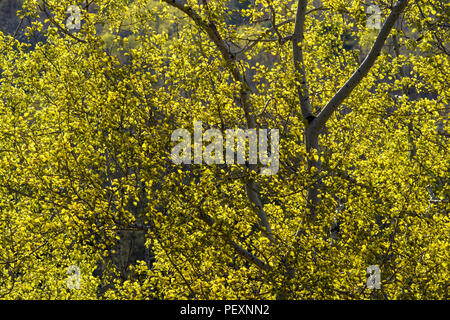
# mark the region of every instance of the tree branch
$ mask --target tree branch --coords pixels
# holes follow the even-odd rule
[[[408,0],[400,0],[395,5],[380,31],[369,53],[363,62],[350,78],[331,99],[316,118],[307,129],[312,133],[317,134],[338,107],[351,93],[354,89],[368,73],[378,57],[387,38],[397,19],[406,7]]]
[[[257,257],[246,250],[234,241],[229,237],[226,237],[225,240],[235,249],[236,253],[246,260],[255,265],[260,269],[266,271],[270,271],[273,269]],[[201,220],[208,224],[211,227],[216,223],[214,219],[202,211],[198,216]]]
[[[298,4],[295,21],[294,31],[292,37],[293,60],[294,64],[295,76],[297,83],[296,85],[297,89],[297,94],[300,101],[301,112],[304,119],[309,121],[313,115],[312,114],[307,84],[306,79],[306,75],[304,63],[303,58],[303,50],[304,28],[305,18],[306,14],[307,0],[298,0]]]
[[[257,128],[257,122],[250,101],[250,96],[251,90],[244,76],[240,71],[236,63],[236,56],[232,53],[219,33],[214,23],[209,21],[205,21],[195,12],[189,6],[178,3],[174,0],[163,0],[163,1],[185,13],[187,15],[202,29],[207,33],[210,39],[217,47],[226,63],[227,67],[235,80],[237,82],[241,85],[240,96],[236,101],[243,109],[246,119],[248,128],[251,129]],[[258,211],[257,214],[261,221],[261,225],[266,229],[268,237],[272,242],[273,240],[272,231],[268,219],[267,214],[264,210],[261,204],[259,192],[255,191],[256,189],[254,181],[252,180],[246,182],[246,190],[249,200],[256,206]],[[248,166],[251,170],[255,170],[255,166],[253,165]]]

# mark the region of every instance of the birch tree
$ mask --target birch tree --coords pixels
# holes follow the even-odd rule
[[[119,1],[25,0],[19,15],[27,41],[0,33],[0,297],[6,299],[74,299],[367,299],[446,299],[448,288],[449,232],[448,85],[448,4],[442,1],[302,1],[149,0]],[[273,175],[260,175],[261,165],[246,157],[246,163],[173,162],[174,131],[193,137],[184,145],[202,159],[213,136],[217,137],[232,129],[255,130],[277,129],[279,133],[279,170]],[[380,270],[380,285],[367,286],[367,270]],[[194,123],[202,123],[201,134],[195,132]]]

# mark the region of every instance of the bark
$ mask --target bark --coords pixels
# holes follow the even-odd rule
[[[306,73],[303,58],[303,44],[302,44],[304,37],[304,26],[306,14],[307,0],[299,0],[296,15],[295,22],[294,31],[292,35],[292,49],[293,55],[294,69],[296,73],[295,77],[297,82],[297,94],[300,101],[300,104],[302,116],[304,120],[312,119],[312,113],[309,96],[308,88],[306,78]]]

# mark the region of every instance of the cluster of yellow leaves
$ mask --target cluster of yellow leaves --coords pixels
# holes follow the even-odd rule
[[[303,139],[304,123],[298,118],[299,107],[289,42],[278,41],[268,21],[273,9],[279,22],[286,21],[277,31],[286,36],[292,31],[296,5],[286,1],[260,1],[237,10],[245,26],[229,24],[227,1],[187,2],[201,18],[213,22],[227,43],[241,53],[238,64],[254,85],[250,100],[260,126],[280,129],[280,171],[275,176],[258,176],[241,166],[175,166],[171,161],[171,132],[182,127],[192,130],[193,120],[202,121],[208,128],[229,129],[245,126],[245,115],[236,102],[242,86],[234,82],[218,50],[203,31],[185,15],[163,3],[152,1],[93,1],[94,9],[82,8],[83,26],[74,38],[62,32],[51,22],[33,24],[28,33],[43,32],[47,41],[30,46],[0,32],[0,299],[152,299],[272,299],[283,295],[293,299],[354,298],[447,298],[449,249],[449,156],[446,137],[435,130],[448,114],[449,57],[434,48],[436,30],[428,26],[442,15],[433,9],[440,1],[420,1],[406,12],[404,23],[410,31],[395,30],[401,50],[396,54],[392,37],[371,71],[331,119],[321,137],[321,155],[323,171],[308,173]],[[317,114],[361,62],[374,36],[364,28],[366,19],[361,1],[322,1],[327,10],[313,10],[307,17],[303,49],[311,102]],[[248,179],[255,179],[275,237],[272,243],[258,227],[258,217],[244,190]],[[119,248],[126,240],[126,231],[146,239],[144,249],[152,259],[122,262]],[[306,194],[309,186],[320,178],[322,182],[318,217],[313,225],[305,220]],[[382,272],[382,291],[366,289],[366,267],[379,264]],[[65,10],[73,1],[47,1],[54,22],[64,27]],[[80,266],[82,289],[74,290],[67,287],[67,266]],[[265,263],[271,270],[262,270],[237,253],[235,243]],[[360,46],[344,51],[341,36],[345,32],[360,39]],[[22,14],[37,18],[39,1],[25,0]],[[331,224],[341,223],[337,241],[330,237]],[[420,33],[424,37],[418,44],[410,37]],[[248,40],[266,39],[252,46]],[[205,223],[205,215],[214,220],[214,224]],[[301,237],[293,237],[301,226]]]

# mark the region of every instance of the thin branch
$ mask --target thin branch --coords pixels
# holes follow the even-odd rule
[[[268,265],[261,260],[257,257],[246,250],[230,238],[226,236],[225,240],[235,249],[236,253],[240,255],[243,258],[251,263],[252,263],[260,269],[266,271],[271,271],[272,267]],[[202,212],[197,216],[211,227],[216,223],[214,219],[205,213]]]
[[[77,41],[83,43],[87,43],[87,41],[79,38],[75,36],[68,31],[57,23],[53,18],[48,11],[47,12],[46,6],[48,6],[47,2],[45,0],[43,1],[44,5],[42,8],[39,4],[39,6],[40,10],[44,12],[49,20],[53,23],[52,24],[56,26],[60,31]]]
[[[225,236],[224,240],[232,246],[235,250],[237,254],[243,258],[256,266],[260,269],[264,271],[271,271],[272,267],[264,262],[260,259],[246,250],[228,236]],[[214,219],[207,214],[202,212],[197,215],[197,217],[209,226],[213,228],[216,223]],[[149,230],[155,232],[154,228],[150,226],[146,225],[131,225],[127,228],[130,230],[142,230],[144,231]]]
[[[252,49],[258,42],[260,42],[264,41],[263,38],[267,36],[274,30],[273,25],[272,27],[266,30],[255,39],[241,39],[251,42],[251,43],[246,45],[244,48],[239,51],[235,53],[236,55],[241,54]],[[277,29],[282,26],[286,24],[291,23],[295,21],[295,19],[288,19],[284,21],[277,24],[276,25]],[[292,35],[289,35],[281,39],[281,44],[283,44],[288,40],[292,39]],[[272,41],[276,41],[279,39],[274,39],[276,40],[269,40]]]
[[[274,8],[270,0],[267,0],[268,6],[271,12],[271,21],[272,27],[278,38],[278,41],[281,45],[283,37],[278,29],[276,21],[276,13]]]

